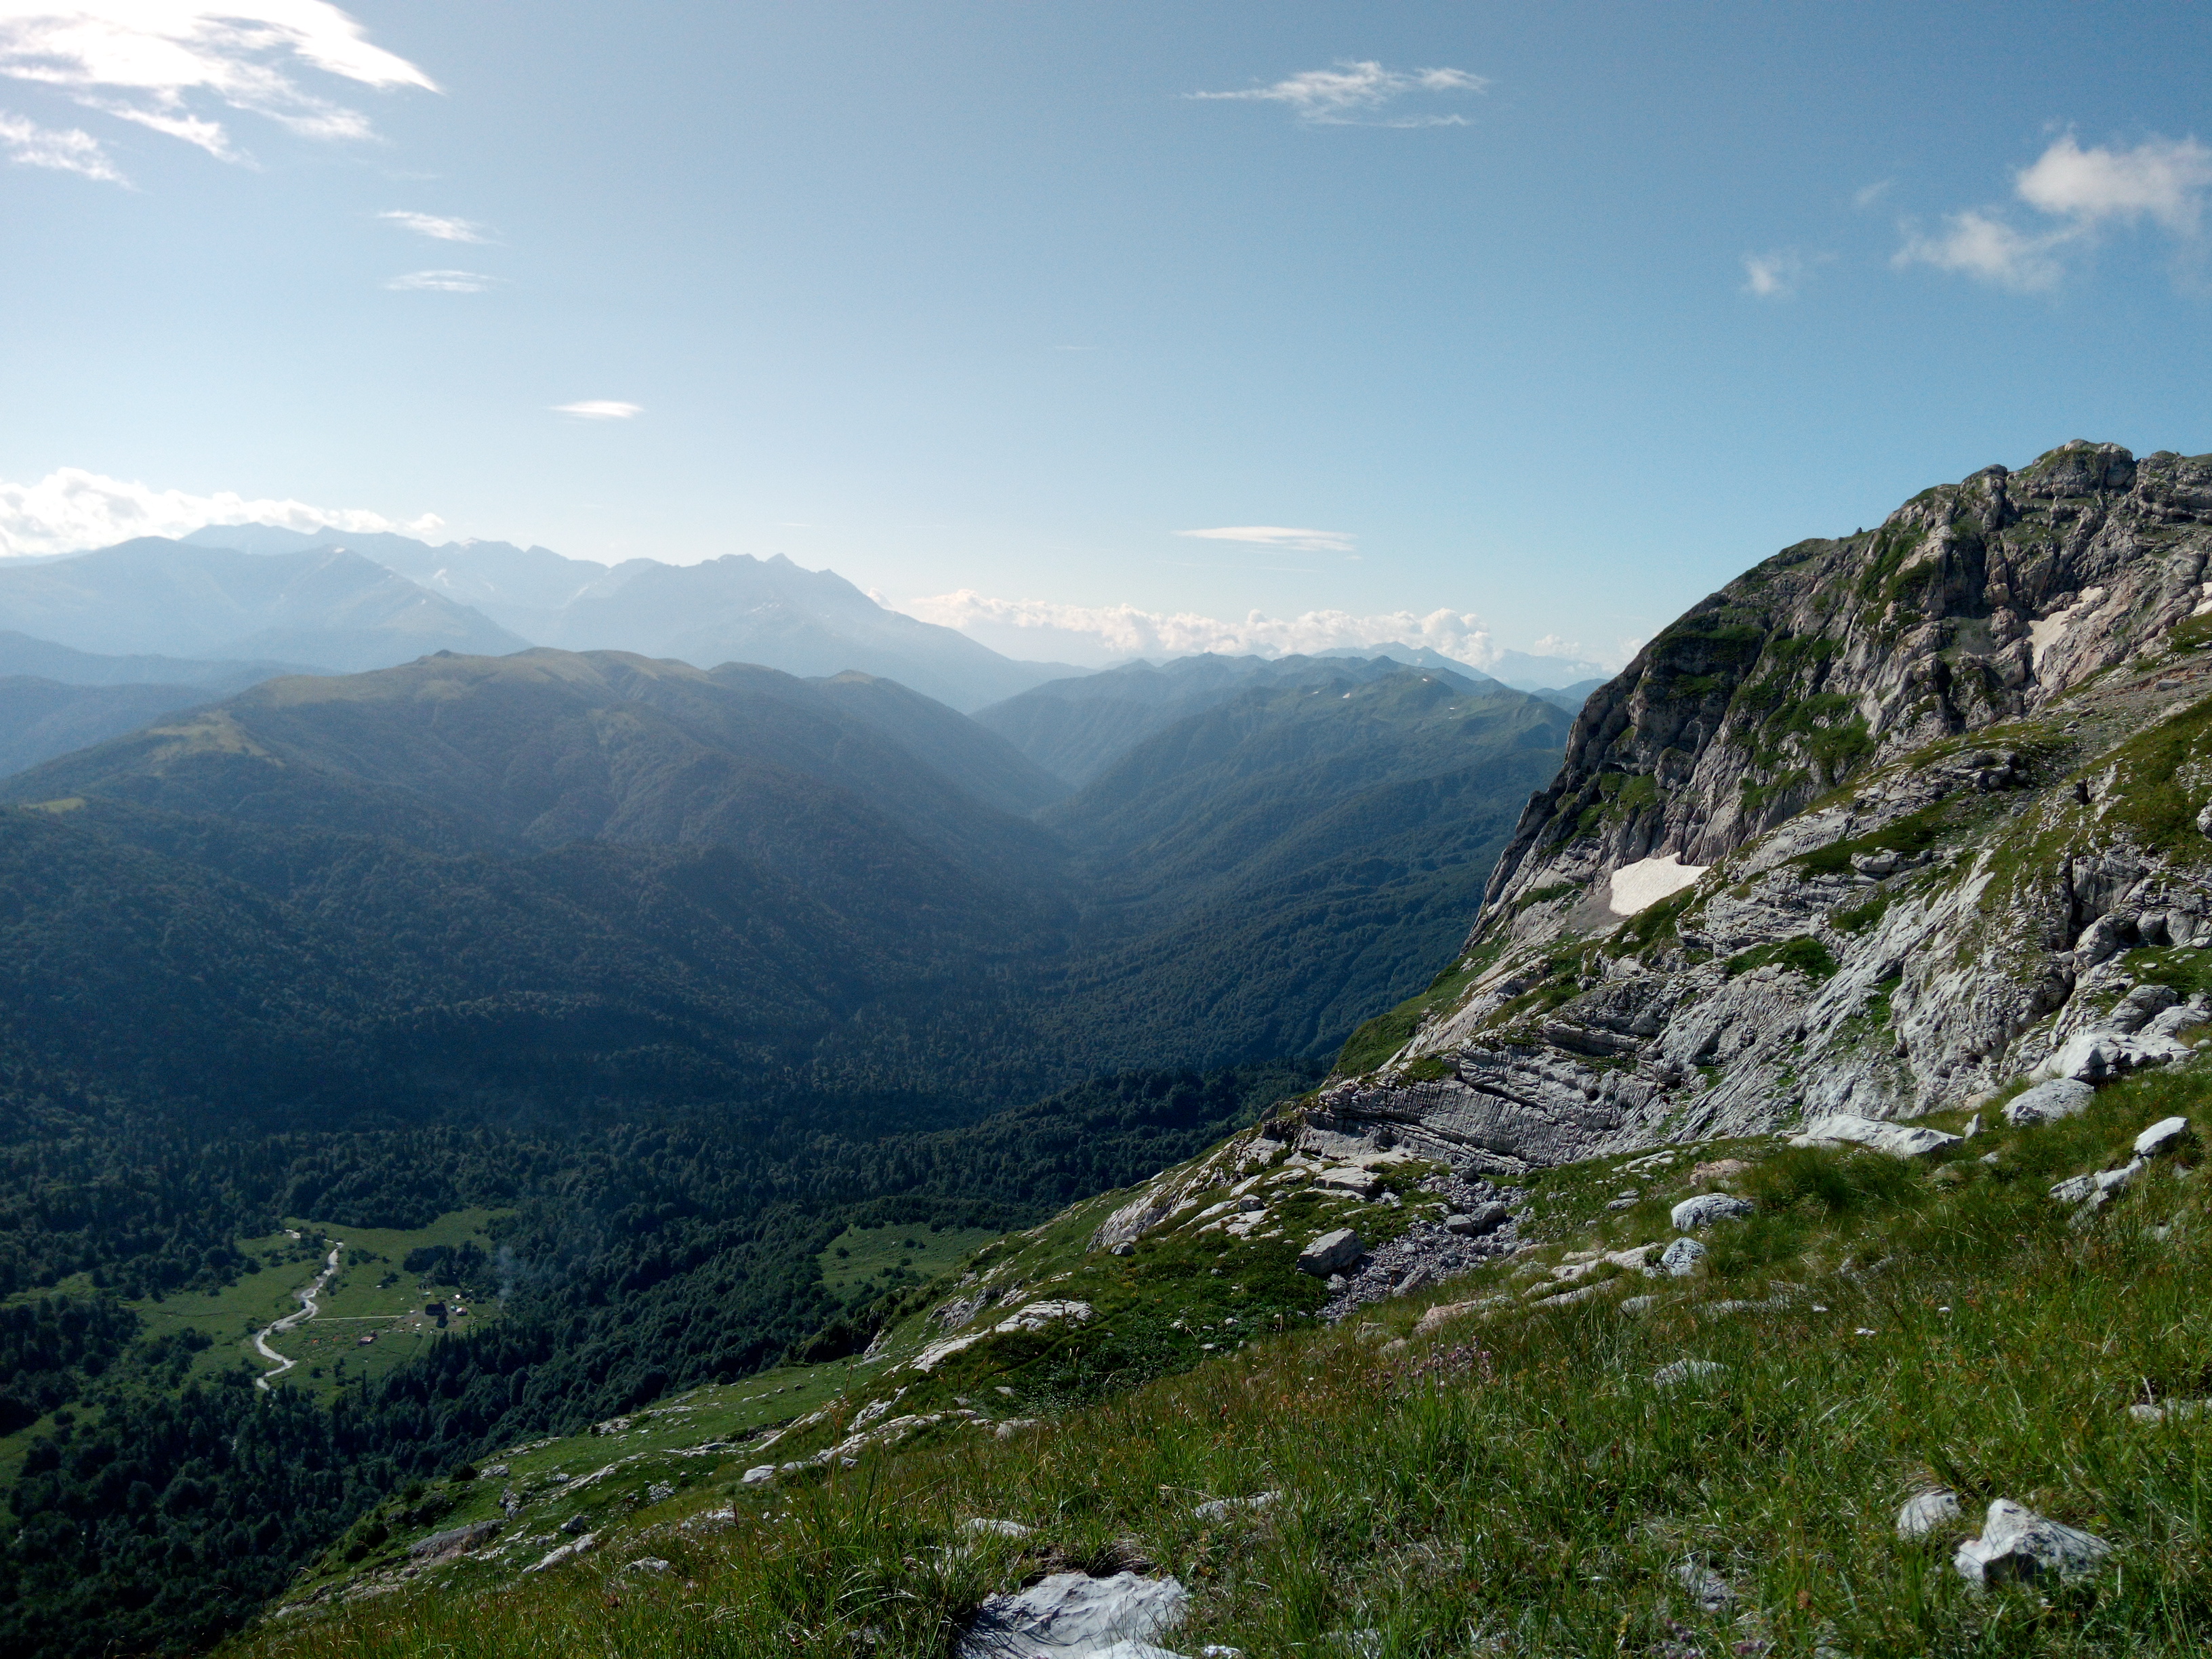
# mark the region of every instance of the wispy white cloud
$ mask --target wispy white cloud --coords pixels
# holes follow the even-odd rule
[[[1184,530],[1174,532],[1182,537],[1239,543],[1287,550],[1352,553],[1356,538],[1349,533],[1306,528],[1267,526],[1245,526]]]
[[[431,270],[403,274],[386,280],[384,286],[390,290],[459,293],[479,293],[502,283],[504,279],[485,274],[458,270]]]
[[[552,411],[581,419],[600,421],[632,419],[643,412],[642,406],[634,403],[614,400],[584,400],[552,407]]]
[[[32,484],[0,481],[0,556],[64,553],[100,547],[142,536],[178,537],[211,525],[269,524],[306,532],[331,527],[354,532],[394,531],[418,536],[433,532],[443,523],[434,514],[402,521],[365,509],[325,508],[292,500],[249,500],[230,491],[203,495],[128,482],[76,468],[62,468]]]
[[[1785,299],[1795,295],[1804,277],[1807,262],[1796,250],[1779,250],[1766,253],[1744,256],[1743,264],[1746,276],[1743,291],[1762,299]]]
[[[13,164],[74,173],[98,180],[120,183],[126,182],[94,137],[78,129],[57,130],[43,127],[26,118],[0,111],[0,149]]]
[[[302,67],[374,89],[436,88],[421,69],[368,41],[360,25],[329,0],[0,0],[0,76],[54,88],[81,104],[194,145],[227,161],[247,160],[221,122],[194,106],[194,100],[264,117],[300,135],[323,139],[362,138],[373,131],[366,115],[312,90],[297,77]],[[112,170],[87,176],[120,179]]]
[[[1898,268],[1923,264],[2023,292],[2047,290],[2063,280],[2069,258],[2094,246],[2106,226],[2133,227],[2148,218],[2192,254],[2200,249],[2207,193],[2212,191],[2212,151],[2192,137],[2177,140],[2153,137],[2130,149],[2081,148],[2071,133],[2063,135],[2014,179],[2014,196],[2045,218],[2041,227],[2022,229],[1996,207],[1946,215],[1940,231],[1927,234],[1907,224],[1905,240],[1892,261]]]
[[[378,218],[432,240],[469,244],[483,244],[489,241],[483,227],[468,220],[405,210],[389,210],[380,213]]]
[[[1194,100],[1273,102],[1289,107],[1301,121],[1312,125],[1349,125],[1413,127],[1466,125],[1464,117],[1456,113],[1386,116],[1382,112],[1404,96],[1415,94],[1480,94],[1491,84],[1486,78],[1455,68],[1434,68],[1392,72],[1375,60],[1341,60],[1331,69],[1304,71],[1268,85],[1237,90],[1200,92],[1187,95]]]
[[[1158,612],[1132,605],[1080,606],[1036,599],[1006,600],[964,589],[911,601],[898,608],[917,617],[1024,648],[1030,656],[1066,655],[1094,663],[1137,657],[1162,658],[1208,652],[1273,657],[1347,647],[1360,647],[1390,643],[1427,647],[1480,667],[1498,653],[1479,615],[1444,610],[1362,616],[1340,611],[1317,611],[1278,619],[1255,610],[1241,620],[1227,621],[1191,612]]]
[[[1884,179],[1863,186],[1853,193],[1852,201],[1855,207],[1862,210],[1873,207],[1887,197],[1894,185],[1894,179]]]
[[[1911,232],[1892,261],[1898,268],[1919,264],[1971,276],[2021,292],[2045,290],[2055,286],[2063,271],[2055,252],[2080,234],[2071,228],[2039,234],[2023,233],[1990,213],[1970,210],[1945,216],[1942,230],[1934,235]]]

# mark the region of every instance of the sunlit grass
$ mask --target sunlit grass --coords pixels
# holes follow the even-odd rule
[[[234,1644],[272,1659],[485,1659],[512,1655],[942,1654],[981,1598],[1054,1566],[1152,1562],[1192,1588],[1193,1617],[1170,1645],[1230,1644],[1251,1656],[1310,1652],[1565,1654],[2197,1654],[2212,1638],[2212,1425],[2132,1422],[2130,1401],[2212,1395],[2206,1177],[2165,1166],[2084,1229],[2045,1195],[2056,1176],[2112,1161],[2144,1123],[2207,1098],[2202,1081],[2174,1076],[2109,1090],[2081,1120],[1980,1138],[1933,1169],[1863,1153],[1778,1152],[1736,1183],[1761,1200],[1761,1220],[1714,1237],[1714,1272],[1698,1283],[1638,1279],[1580,1305],[1463,1321],[1391,1355],[1347,1330],[1288,1334],[1003,1442],[969,1432],[769,1490],[678,1500],[572,1565],[537,1577],[452,1584],[295,1616]],[[2112,1540],[2110,1570],[2079,1589],[1975,1597],[1948,1565],[1960,1533],[1905,1544],[1893,1533],[1897,1505],[1925,1483],[1956,1486],[1971,1518],[2001,1495]],[[1269,1490],[1284,1501],[1223,1524],[1198,1519],[1198,1503]],[[1724,1374],[1669,1390],[1652,1373],[1680,1358],[1717,1361]],[[1680,1577],[1687,1563],[1726,1580],[1734,1601],[1705,1609]],[[981,1515],[1034,1527],[1021,1541],[966,1537],[958,1522]],[[661,1520],[685,1505],[731,1504],[734,1520]],[[1424,1301],[1381,1310],[1392,1331],[1409,1330]],[[1620,1295],[1658,1295],[1641,1316],[1618,1310]],[[623,1570],[647,1555],[672,1564],[665,1576]],[[1718,1302],[1771,1304],[1716,1315]],[[1465,1281],[1424,1300],[1468,1296]]]

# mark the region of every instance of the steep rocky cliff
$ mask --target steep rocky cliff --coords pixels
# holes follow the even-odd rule
[[[1528,805],[1460,959],[1419,999],[1362,1033],[1312,1117],[1319,1132],[1416,1144],[1500,1173],[1674,1139],[1771,1128],[1803,1115],[1905,1116],[1971,1099],[2038,1069],[2094,1075],[2165,1058],[2188,1010],[2157,1013],[2164,992],[2116,1004],[2141,981],[2197,990],[2190,945],[2212,943],[2212,845],[2197,823],[2212,793],[2212,660],[2200,647],[2212,638],[2212,460],[2072,442],[2014,473],[1996,466],[1916,495],[1874,531],[1789,547],[1689,611],[1589,700],[1571,732],[1561,774]]]

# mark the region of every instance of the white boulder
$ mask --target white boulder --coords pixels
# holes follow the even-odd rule
[[[1752,1214],[1754,1207],[1749,1201],[1726,1194],[1709,1193],[1688,1198],[1675,1205],[1669,1214],[1672,1224],[1680,1232],[1695,1231],[1719,1221],[1737,1218]]]
[[[1917,1539],[1963,1521],[1965,1516],[1955,1492],[1946,1489],[1920,1492],[1907,1501],[1899,1511],[1895,1529],[1899,1538]]]
[[[1348,1164],[1325,1169],[1314,1177],[1313,1186],[1319,1190],[1347,1194],[1363,1199],[1371,1199],[1382,1191],[1383,1184],[1378,1176],[1364,1168]]]
[[[1175,1626],[1185,1615],[1189,1597],[1175,1578],[1152,1578],[1127,1571],[1097,1579],[1079,1571],[1052,1574],[1025,1590],[986,1599],[955,1650],[959,1659],[1133,1659],[1152,1651],[1151,1638]]]
[[[1955,1569],[1974,1586],[1983,1588],[2008,1583],[2067,1583],[2095,1573],[2113,1547],[2105,1540],[2049,1520],[2010,1500],[1999,1498],[1989,1505],[1981,1537],[1961,1543],[1954,1558]]]
[[[2174,1037],[2131,1034],[2107,1029],[2079,1032],[2059,1048],[2040,1068],[2050,1076],[2091,1083],[2118,1077],[2129,1072],[2188,1058],[2191,1052],[2188,1045]]]
[[[2025,1127],[2057,1121],[2077,1115],[2094,1099],[2094,1088],[2088,1084],[2069,1078],[2054,1079],[2030,1088],[2004,1106],[2002,1112],[2007,1122],[2015,1127]]]
[[[1216,1499],[1196,1505],[1192,1513],[1197,1519],[1216,1522],[1224,1521],[1239,1511],[1261,1512],[1271,1507],[1280,1499],[1279,1491],[1269,1490],[1249,1497]]]
[[[1719,1378],[1728,1374],[1729,1368],[1722,1363],[1697,1359],[1682,1359],[1662,1367],[1652,1375],[1653,1384],[1662,1389],[1672,1388],[1686,1382]]]

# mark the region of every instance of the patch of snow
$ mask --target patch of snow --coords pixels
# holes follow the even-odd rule
[[[1612,873],[1609,907],[1613,915],[1630,916],[1693,884],[1710,866],[1694,866],[1680,864],[1678,854],[1650,857],[1618,868]]]

